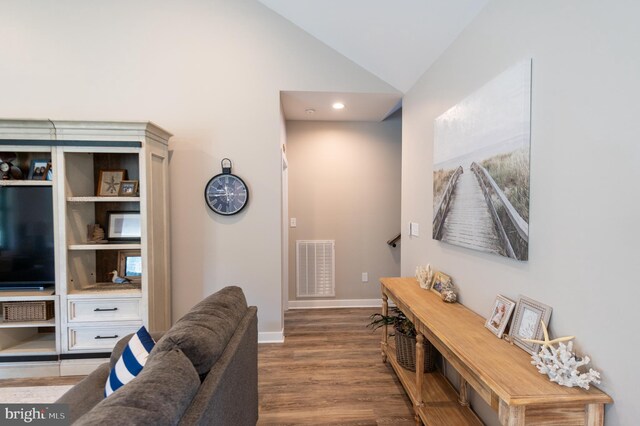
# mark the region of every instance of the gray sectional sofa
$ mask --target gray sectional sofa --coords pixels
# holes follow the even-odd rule
[[[227,287],[198,303],[166,333],[151,333],[157,343],[150,355],[144,368],[136,378],[106,398],[103,397],[104,388],[110,369],[118,359],[130,337],[123,338],[113,350],[110,362],[104,364],[62,396],[56,403],[70,404],[70,421],[75,425],[205,425],[255,425],[258,419],[257,346],[257,307],[247,307],[245,296],[239,287]]]

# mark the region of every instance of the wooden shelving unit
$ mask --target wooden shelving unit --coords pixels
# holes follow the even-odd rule
[[[391,364],[414,404],[416,419],[427,425],[473,425],[482,424],[470,409],[467,393],[470,386],[493,409],[498,412],[499,420],[504,425],[517,426],[528,424],[586,425],[591,426],[602,425],[604,421],[604,405],[614,402],[609,396],[595,387],[586,390],[579,388],[567,388],[551,382],[531,365],[529,355],[517,347],[495,337],[484,325],[485,320],[459,303],[445,304],[436,294],[421,289],[415,278],[382,278],[382,313],[388,314],[388,299],[392,300],[396,305],[416,326],[418,343],[427,338],[460,376],[460,393],[456,392],[443,375],[438,372],[423,374],[421,362],[424,356],[422,344],[417,344],[416,355],[417,372],[412,373],[401,367],[396,360],[393,344],[388,341],[387,330],[384,326],[382,346],[383,359]]]
[[[0,322],[0,378],[57,375],[65,371],[74,374],[87,374],[104,360],[94,358],[96,353],[108,352],[117,340],[94,340],[99,333],[126,335],[144,325],[151,331],[169,329],[171,320],[168,201],[168,140],[172,135],[150,122],[88,122],[36,120],[0,120],[0,143],[2,151],[15,152],[16,161],[11,162],[25,172],[35,160],[50,159],[53,172],[53,180],[0,180],[0,186],[45,186],[52,194],[55,271],[55,288],[39,291],[0,291],[0,302],[55,301],[55,318],[45,321]],[[127,242],[88,244],[87,227],[97,223],[107,232],[110,212],[140,211],[140,239]],[[125,170],[124,179],[138,181],[138,195],[133,197],[116,196],[117,190],[106,196],[96,196],[101,171]],[[137,287],[129,286],[115,287],[109,280],[111,271],[122,267],[121,256],[140,256]],[[80,306],[88,312],[96,312],[95,316],[70,317],[73,306]],[[101,314],[105,301],[117,307],[113,313]],[[82,358],[78,369],[72,366],[76,358]],[[135,305],[135,315],[123,311]]]

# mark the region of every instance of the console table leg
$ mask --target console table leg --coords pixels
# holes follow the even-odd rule
[[[469,406],[467,381],[462,377],[460,377],[459,389],[459,397],[458,402],[463,406]]]
[[[422,391],[424,376],[424,359],[425,355],[424,348],[424,335],[418,333],[416,336],[416,363],[415,367],[416,371],[416,387],[417,397],[416,406],[420,407],[424,405],[422,398]]]
[[[511,406],[507,405],[504,401],[500,400],[499,411],[499,420],[502,425],[507,426],[525,426],[525,406]]]
[[[604,404],[587,404],[585,410],[585,426],[602,426],[604,423]]]
[[[382,348],[381,355],[382,353],[382,362],[386,364],[387,358],[386,351],[388,348],[388,327],[385,323],[383,326],[383,335],[381,344]],[[382,315],[387,316],[388,314],[388,297],[383,291],[382,296]]]

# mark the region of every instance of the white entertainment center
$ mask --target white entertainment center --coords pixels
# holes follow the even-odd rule
[[[50,187],[52,204],[54,272],[55,281],[40,290],[20,288],[0,290],[0,304],[4,307],[0,324],[0,378],[87,374],[106,358],[119,338],[136,331],[143,323],[150,331],[167,330],[171,324],[171,304],[169,232],[168,143],[171,134],[151,123],[58,121],[42,120],[0,120],[0,152],[16,154],[12,164],[22,170],[24,178],[0,180],[0,194],[10,187]],[[95,243],[86,227],[96,223],[107,229],[109,216],[115,212],[139,212],[140,239]],[[96,195],[101,172],[125,170],[126,180],[137,181],[139,193],[103,195]],[[24,308],[26,302],[53,303],[53,318],[22,320],[7,316],[5,306],[18,310]],[[113,283],[110,275],[128,254],[141,262],[141,270],[131,282]],[[11,268],[11,259],[2,259],[2,234],[17,233],[15,229],[4,229],[11,224],[5,219],[12,206],[0,196],[0,275],[3,268]],[[33,172],[34,161],[48,161],[49,181]]]

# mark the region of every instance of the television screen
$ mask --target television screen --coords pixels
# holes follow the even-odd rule
[[[38,287],[55,284],[52,188],[45,186],[2,186],[0,190],[0,287],[8,288],[15,287]]]

